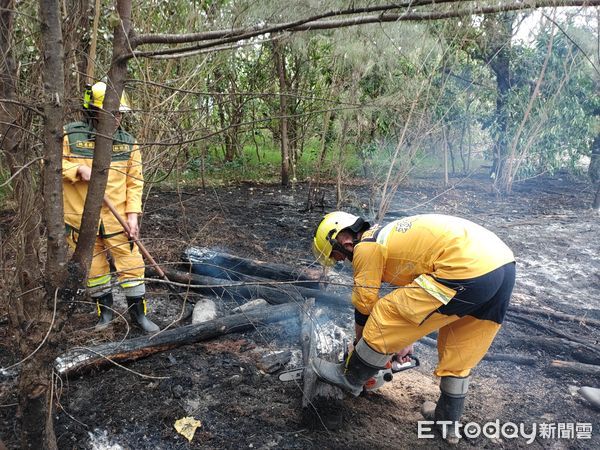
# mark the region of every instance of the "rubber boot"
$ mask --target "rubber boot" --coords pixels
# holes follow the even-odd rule
[[[132,321],[141,327],[145,332],[150,333],[154,333],[159,331],[160,329],[158,326],[146,317],[146,302],[145,298],[141,297],[127,297],[128,306],[130,314]]]
[[[98,331],[106,328],[113,319],[113,298],[112,291],[101,296],[96,298],[96,302],[99,319],[96,325],[95,324],[95,329]]]
[[[374,361],[378,366],[371,365],[364,362],[359,355],[361,348],[365,348],[366,344],[361,340],[363,346],[357,345],[355,350],[351,353],[346,363],[332,363],[319,358],[312,359],[311,364],[313,369],[319,378],[328,383],[336,386],[356,397],[362,392],[365,382],[378,373],[381,369],[385,368],[385,359],[390,359],[385,355],[379,354],[368,348],[367,353],[372,352],[379,361]]]
[[[460,438],[455,432],[454,422],[459,422],[463,414],[466,395],[468,388],[468,377],[463,378],[459,377],[442,377],[440,384],[441,395],[438,400],[437,404],[428,401],[423,404],[421,410],[422,415],[428,420],[443,421],[450,421],[454,423],[446,428],[447,433],[444,437],[449,444],[458,444]],[[444,429],[440,427],[440,431]]]

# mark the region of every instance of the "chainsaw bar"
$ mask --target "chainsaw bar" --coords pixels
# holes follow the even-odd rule
[[[304,370],[304,367],[299,367],[301,368],[292,369],[285,371],[281,372],[278,377],[280,381],[286,382],[293,381],[297,381],[302,379]]]

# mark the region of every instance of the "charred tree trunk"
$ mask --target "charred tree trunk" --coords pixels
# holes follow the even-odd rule
[[[10,0],[1,0],[0,5],[0,92],[3,101],[0,110],[0,132],[2,136],[2,146],[11,171],[15,178],[13,184],[17,209],[12,228],[11,239],[19,250],[16,256],[16,278],[5,279],[6,283],[1,295],[6,295],[6,304],[12,304],[9,314],[11,323],[17,337],[17,346],[23,362],[19,379],[19,408],[22,448],[56,448],[52,425],[52,416],[48,414],[50,385],[50,366],[45,363],[42,352],[26,360],[42,341],[49,319],[44,301],[44,289],[39,289],[42,273],[39,253],[41,246],[39,192],[35,191],[35,172],[39,166],[34,165],[18,173],[19,168],[26,167],[35,160],[35,155],[20,129],[25,128],[30,118],[25,116],[15,102],[17,98],[16,91],[17,76],[13,50],[13,42],[15,2]],[[57,14],[56,5],[48,3],[48,15]],[[49,26],[45,15],[42,19],[43,26]],[[11,302],[11,298],[20,298],[15,302]]]
[[[270,263],[252,259],[243,258],[238,256],[212,250],[208,248],[191,247],[186,252],[185,256],[192,266],[192,271],[196,274],[235,281],[249,280],[259,278],[264,278],[281,281],[298,281],[299,285],[315,289],[320,289],[319,282],[323,273],[322,269],[298,268],[287,265]]]
[[[18,204],[15,231],[19,242],[17,258],[18,279],[15,288],[19,294],[19,308],[11,313],[12,324],[18,332],[18,346],[22,362],[19,384],[19,410],[21,430],[21,448],[48,449],[57,449],[53,426],[52,399],[52,361],[56,355],[60,336],[51,332],[60,328],[63,316],[55,318],[57,306],[57,288],[64,279],[66,255],[62,208],[62,178],[61,174],[62,134],[62,125],[64,98],[64,60],[60,11],[60,4],[55,0],[42,0],[39,4],[39,13],[43,46],[44,69],[43,76],[44,86],[42,102],[44,106],[44,124],[43,135],[44,145],[43,196],[38,193],[34,176],[37,166],[33,166],[19,174],[14,183]],[[15,5],[8,1],[9,5],[2,5],[2,39],[8,41],[7,52],[3,55],[2,82],[2,92],[14,99],[15,76],[10,43],[12,31],[12,19],[7,15]],[[35,156],[27,144],[21,150],[16,141],[9,140],[9,151],[23,150],[11,155],[18,166],[23,167],[32,162]],[[40,253],[42,245],[41,223],[45,223],[47,228],[46,266],[44,270]],[[1,108],[12,117],[7,122],[25,127],[25,121],[12,111]],[[6,130],[11,137],[12,130]],[[42,221],[41,211],[45,213]]]
[[[596,378],[600,376],[600,366],[598,365],[587,364],[569,361],[553,360],[549,366],[548,366],[547,370],[551,372],[564,373],[573,373],[583,375],[589,375]]]
[[[220,297],[229,297],[239,299],[251,299],[262,298],[272,304],[296,302],[306,298],[314,297],[320,303],[335,307],[347,308],[350,304],[349,299],[343,296],[319,290],[290,285],[286,282],[280,283],[271,280],[265,280],[261,282],[229,282],[225,280],[198,275],[173,269],[162,268],[169,280],[180,283],[184,283],[191,289],[202,294]],[[147,275],[155,275],[153,269],[147,268]]]
[[[281,173],[281,182],[282,186],[289,186],[290,156],[288,129],[288,117],[286,69],[284,50],[284,45],[277,39],[273,41],[273,53],[279,85],[280,100],[279,105],[279,113],[280,117],[279,121],[281,156],[282,160]]]

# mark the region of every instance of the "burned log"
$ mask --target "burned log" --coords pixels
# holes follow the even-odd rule
[[[317,344],[318,340],[317,331],[313,324],[314,318],[314,299],[308,299],[304,305],[302,317],[301,336],[304,369],[303,378],[302,417],[303,424],[312,429],[324,429],[330,431],[339,429],[343,423],[343,416],[342,401],[344,394],[340,389],[319,380],[312,368],[311,361],[318,356],[317,351]]]
[[[600,364],[600,348],[595,351],[577,342],[574,342],[564,338],[545,336],[537,336],[520,334],[520,335],[504,338],[509,341],[511,345],[518,348],[521,347],[536,351],[541,350],[546,352],[555,357],[559,355],[563,355],[581,362],[591,364]]]
[[[536,358],[524,355],[515,354],[499,353],[492,353],[488,352],[483,358],[483,360],[490,361],[497,361],[512,362],[521,365],[530,365],[534,366],[537,362]],[[418,340],[417,342],[430,347],[437,347],[437,341],[431,337],[425,336]]]
[[[351,304],[349,298],[320,290],[297,286],[287,282],[280,283],[274,282],[242,282],[228,281],[173,269],[163,269],[170,280],[188,285],[191,289],[202,294],[248,300],[262,298],[273,304],[279,304],[291,302],[303,302],[305,298],[315,298],[317,303],[330,306],[350,308]],[[153,272],[150,268],[145,271],[152,277]]]
[[[595,377],[600,376],[600,365],[587,364],[576,362],[571,361],[553,360],[547,368],[548,371],[553,372],[563,372],[576,374],[583,375],[591,375]]]
[[[258,298],[262,298],[273,304],[280,304],[294,302],[303,302],[303,296],[295,290],[293,286],[283,284],[279,285],[275,283],[268,284],[260,282],[248,282],[230,281],[199,275],[170,268],[165,268],[164,271],[168,278],[172,281],[185,284],[196,292],[210,296],[249,300]],[[155,274],[151,268],[147,268],[146,272],[150,277]]]
[[[496,361],[511,362],[521,366],[526,365],[535,366],[538,360],[534,357],[524,355],[503,353],[487,353],[483,358],[483,360],[490,361]]]
[[[578,323],[582,325],[600,327],[600,320],[589,318],[582,316],[577,316],[552,310],[531,308],[519,305],[510,304],[508,313],[516,313],[528,315],[536,317],[546,317],[564,321],[568,321]]]
[[[57,372],[62,375],[80,372],[93,368],[98,368],[118,362],[132,361],[183,345],[190,344],[210,339],[230,333],[249,330],[262,325],[291,318],[299,314],[299,307],[295,304],[286,304],[277,306],[271,306],[221,318],[195,325],[189,325],[167,330],[151,336],[146,336],[88,347],[79,347],[71,349],[56,359],[54,365]]]
[[[537,329],[552,335],[553,334],[560,337],[579,344],[584,347],[594,352],[598,351],[598,344],[593,340],[588,339],[576,336],[572,334],[561,331],[554,326],[550,326],[542,323],[534,319],[518,313],[513,312],[507,315],[507,319],[513,321],[515,320],[523,322],[532,326]]]
[[[282,264],[275,264],[257,260],[244,258],[206,248],[189,247],[184,253],[184,257],[191,264],[193,273],[205,276],[233,281],[247,281],[262,278],[281,281],[295,281],[304,286],[319,290],[319,282],[323,274],[322,269],[304,268],[298,268]]]

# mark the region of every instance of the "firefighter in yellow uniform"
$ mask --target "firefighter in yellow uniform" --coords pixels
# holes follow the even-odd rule
[[[422,337],[438,329],[438,363],[434,375],[441,377],[440,387],[441,395],[434,409],[422,413],[436,420],[458,421],[462,415],[470,371],[485,355],[502,324],[515,281],[515,266],[513,253],[493,232],[467,220],[446,215],[428,214],[404,218],[382,226],[371,226],[361,218],[344,212],[333,212],[325,216],[318,227],[313,240],[313,251],[319,262],[326,266],[348,259],[352,262],[354,281],[352,301],[355,308],[356,344],[346,363],[336,364],[318,359],[312,365],[321,378],[359,396],[365,382],[383,368],[395,353],[403,356],[412,350],[411,345]],[[378,296],[382,281],[398,287],[383,297]]]
[[[118,280],[126,295],[131,317],[145,332],[159,332],[159,327],[146,317],[146,307],[144,277],[144,262],[137,246],[133,244],[121,225],[108,208],[103,205],[87,283],[88,288],[93,288],[92,295],[96,302],[99,319],[97,329],[104,328],[113,318],[113,300],[110,268],[107,256],[109,251],[118,274]],[[77,242],[94,154],[97,116],[102,107],[106,90],[105,82],[98,82],[87,91],[84,104],[87,121],[69,123],[64,127],[63,152],[63,190],[65,223],[69,245],[74,248]],[[117,129],[113,137],[113,151],[105,194],[122,217],[126,218],[132,237],[137,239],[139,235],[138,215],[142,212],[142,200],[143,180],[141,155],[134,137],[120,127],[121,112],[131,110],[127,96],[124,92],[116,118]]]

